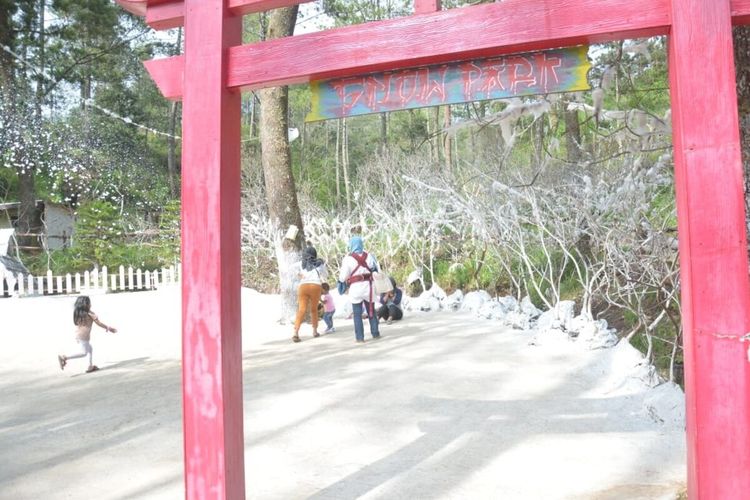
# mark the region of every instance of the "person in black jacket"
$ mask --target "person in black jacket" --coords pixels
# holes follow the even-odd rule
[[[402,290],[397,287],[395,280],[391,277],[390,279],[393,287],[393,289],[389,292],[380,295],[380,303],[382,304],[378,310],[377,314],[378,318],[386,320],[386,324],[391,324],[393,320],[400,320],[403,316],[403,312],[401,308]]]

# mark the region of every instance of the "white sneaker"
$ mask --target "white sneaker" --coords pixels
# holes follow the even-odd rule
[[[335,332],[335,328],[331,327],[333,328],[329,328],[324,331],[324,334],[328,334],[333,333]]]

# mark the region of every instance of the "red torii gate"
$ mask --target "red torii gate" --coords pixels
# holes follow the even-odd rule
[[[301,3],[309,0],[116,0],[127,9],[143,16],[156,30],[185,25],[185,55],[145,63],[165,97],[183,100],[182,254],[183,276],[183,394],[186,498],[245,498],[240,316],[240,95],[237,91],[501,54],[657,35],[669,35],[669,58],[683,309],[689,496],[694,499],[738,500],[750,498],[750,292],[731,24],[750,24],[750,0],[515,0],[442,11],[438,0],[415,0],[416,15],[241,46],[241,15]]]

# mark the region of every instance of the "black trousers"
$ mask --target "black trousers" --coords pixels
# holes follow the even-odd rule
[[[403,316],[403,312],[399,306],[393,305],[382,305],[378,310],[377,314],[379,318],[386,320],[390,319],[395,320],[400,320]]]

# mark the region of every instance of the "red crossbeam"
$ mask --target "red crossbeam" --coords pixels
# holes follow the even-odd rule
[[[743,25],[750,24],[750,0],[731,0],[731,13],[734,26],[735,25]]]
[[[116,0],[122,7],[132,13],[146,18],[146,24],[157,30],[165,30],[184,25],[184,2],[180,0]],[[229,0],[229,9],[232,14],[237,16],[305,3],[313,0]]]
[[[232,47],[228,56],[228,87],[250,89],[306,82],[310,80],[349,76],[371,72],[397,69],[464,59],[614,40],[668,34],[671,16],[669,0],[575,0],[542,4],[525,0],[511,0],[500,3],[486,4],[334,29],[258,43]],[[172,58],[148,61],[145,66],[166,98],[179,99],[182,94],[182,55]],[[750,0],[732,0],[732,14],[736,24],[750,23]]]

